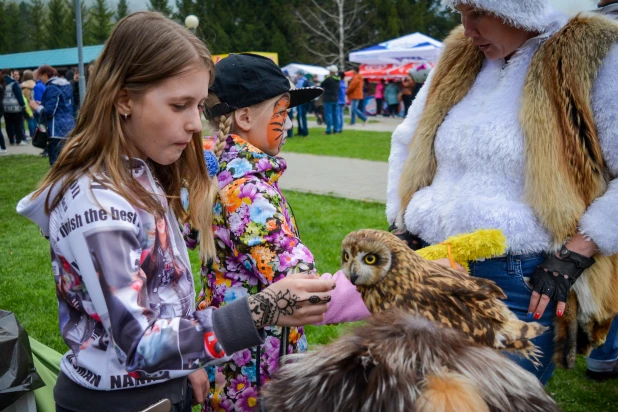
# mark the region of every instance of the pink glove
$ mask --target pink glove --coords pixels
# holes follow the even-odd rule
[[[331,293],[331,300],[323,322],[315,324],[320,325],[334,324],[346,322],[353,322],[363,320],[371,316],[371,314],[364,303],[360,293],[356,288],[349,280],[341,270],[333,275],[326,273],[321,275],[320,279],[331,279],[335,281],[337,287]]]

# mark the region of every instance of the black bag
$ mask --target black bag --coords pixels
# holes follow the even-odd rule
[[[45,385],[41,378],[36,371],[29,341],[27,334],[12,312],[0,310],[0,410],[4,410],[15,402],[23,395],[28,392],[33,391]]]
[[[49,138],[48,134],[44,125],[39,124],[36,129],[34,135],[32,139],[32,145],[37,148],[44,149],[47,147],[48,142]]]

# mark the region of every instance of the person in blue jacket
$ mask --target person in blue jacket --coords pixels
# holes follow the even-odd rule
[[[52,67],[48,65],[44,65],[38,68],[38,77],[45,84],[46,88],[42,96],[41,102],[33,101],[29,102],[30,106],[36,113],[39,118],[39,122],[45,124],[46,119],[47,130],[49,137],[48,152],[50,166],[55,163],[64,145],[65,140],[75,126],[75,120],[73,114],[73,90],[70,84],[66,79],[58,77],[57,71]]]
[[[345,81],[345,72],[341,71],[338,74],[340,80],[339,84],[339,93],[337,110],[337,114],[339,121],[340,128],[337,130],[335,130],[335,133],[342,133],[343,126],[344,122],[344,110],[346,103],[347,99],[346,94],[347,89],[347,85]]]
[[[43,81],[39,78],[38,74],[38,70],[34,70],[33,75],[34,79],[36,83],[33,90],[33,99],[38,102],[41,102],[43,94],[46,89],[46,87]]]

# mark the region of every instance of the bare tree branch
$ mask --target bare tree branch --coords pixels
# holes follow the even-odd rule
[[[296,17],[308,30],[310,44],[301,44],[306,50],[323,61],[333,58],[342,69],[347,63],[347,55],[352,51],[366,46],[364,44],[359,47],[359,35],[367,27],[362,20],[368,5],[361,0],[310,0],[309,4],[302,12],[298,10],[294,12]]]
[[[314,0],[312,0],[312,2],[316,8],[329,17],[333,19],[337,19],[337,16],[329,12],[324,9]]]
[[[295,12],[296,17],[311,31],[316,35],[323,38],[336,45],[338,42],[334,35],[327,30],[323,31],[320,30],[313,25],[311,25],[299,12]]]

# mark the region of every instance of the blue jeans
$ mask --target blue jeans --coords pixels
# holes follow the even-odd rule
[[[362,121],[366,121],[367,119],[362,110],[359,109],[359,105],[361,101],[362,100],[352,100],[351,102],[351,106],[350,110],[351,114],[351,118],[350,125],[354,125],[356,122],[356,116],[358,116]]]
[[[587,368],[595,372],[609,372],[613,370],[617,363],[618,359],[618,316],[613,321],[607,336],[606,343],[600,347],[592,351],[587,360]]]
[[[507,296],[505,303],[512,312],[521,320],[527,322],[531,321],[527,316],[532,290],[523,278],[529,279],[535,269],[545,258],[545,254],[534,254],[532,255],[508,255],[504,257],[491,259],[480,262],[474,262],[470,264],[471,275],[493,281],[502,289]],[[540,320],[536,321],[551,328],[542,335],[531,341],[540,348],[543,354],[540,359],[541,365],[538,370],[529,360],[510,353],[506,353],[514,362],[533,374],[545,385],[553,374],[554,366],[552,359],[554,351],[554,344],[553,340],[554,332],[553,323],[555,315],[555,302],[551,301]]]
[[[32,138],[34,135],[37,125],[37,124],[34,118],[28,118],[27,120],[29,132],[29,136]]]
[[[297,106],[298,115],[297,113],[298,121],[298,133],[296,133],[300,136],[308,136],[309,132],[308,133],[307,120],[307,104],[304,104]]]
[[[288,116],[291,122],[292,122],[292,126],[287,132],[287,137],[289,138],[293,137],[293,133],[294,115],[294,109],[292,109],[288,112]]]
[[[335,133],[339,133],[342,132],[343,126],[343,113],[344,105],[341,104],[337,104],[336,109],[336,118],[335,125],[334,130],[335,128]]]
[[[50,137],[47,148],[49,161],[50,166],[53,166],[62,150],[65,143],[65,139],[51,138]]]
[[[332,134],[336,129],[336,122],[338,121],[337,116],[337,109],[338,103],[324,102],[324,114],[326,125],[326,134]]]

